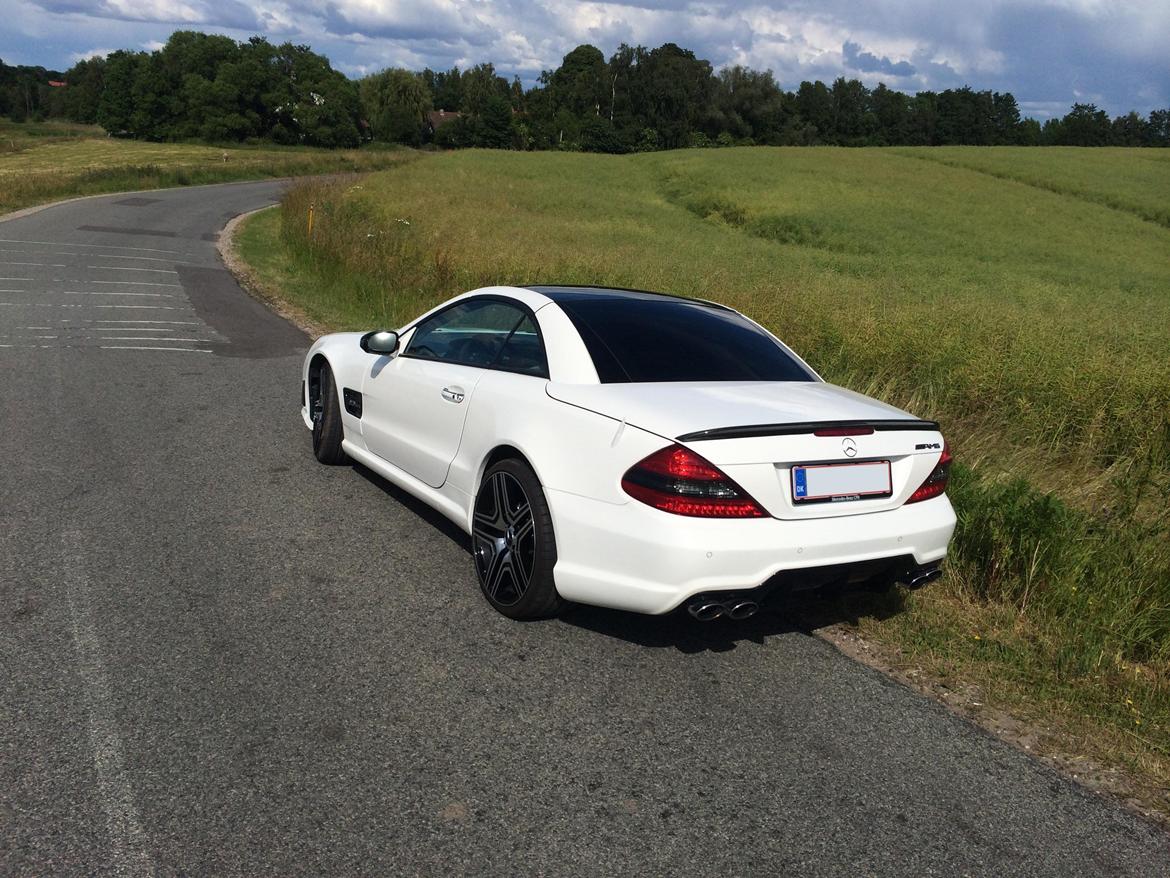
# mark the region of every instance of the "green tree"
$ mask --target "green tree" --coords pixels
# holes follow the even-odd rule
[[[272,63],[276,73],[271,95],[275,103],[274,112],[273,137],[282,142],[294,142],[327,147],[351,147],[359,144],[360,136],[357,124],[360,106],[356,85],[339,72],[332,69],[327,59],[311,51],[308,47],[285,43],[276,48]]]
[[[380,140],[417,145],[421,145],[427,112],[432,108],[431,94],[422,77],[403,69],[391,68],[366,77],[359,82],[358,87],[362,110],[373,137]]]
[[[561,66],[549,77],[547,88],[553,111],[566,110],[579,119],[601,116],[602,103],[608,103],[606,83],[606,66],[604,57],[600,50],[590,45],[580,45],[564,56]]]
[[[1170,108],[1152,111],[1149,115],[1145,131],[1145,137],[1144,146],[1170,147]]]
[[[832,103],[832,122],[836,142],[845,145],[859,146],[866,143],[870,134],[876,126],[876,119],[868,114],[869,92],[859,80],[847,80],[840,76],[834,82],[830,92]]]
[[[133,88],[138,75],[138,70],[145,62],[147,56],[143,53],[134,53],[126,51],[118,51],[108,55],[103,87],[96,114],[96,121],[109,133],[115,135],[131,135],[131,118],[134,108]]]
[[[643,111],[647,126],[656,130],[663,146],[669,149],[686,145],[690,132],[702,127],[710,110],[710,99],[713,89],[711,65],[673,43],[668,43],[647,53],[638,65],[643,81]]]
[[[1111,127],[1107,114],[1092,104],[1073,104],[1072,110],[1062,119],[1062,143],[1066,145],[1079,146],[1103,146],[1109,142]]]
[[[993,98],[990,91],[977,92],[968,87],[949,89],[939,94],[937,106],[938,116],[934,143],[942,145],[960,144],[975,145],[991,145],[995,140],[995,115]]]
[[[714,84],[712,113],[709,118],[709,133],[718,138],[724,133],[736,140],[751,138],[759,142],[770,141],[782,131],[789,114],[784,94],[775,81],[771,71],[759,72],[737,65],[720,70]]]
[[[1050,118],[1044,121],[1041,131],[1040,142],[1044,146],[1065,145],[1065,132],[1063,120],[1056,118]]]
[[[448,111],[459,111],[463,104],[463,88],[462,75],[458,67],[453,67],[450,71],[442,72],[437,72],[427,68],[419,75],[432,96],[432,101],[434,108]]]
[[[459,107],[460,112],[479,115],[485,112],[491,99],[498,97],[510,102],[510,88],[507,80],[495,72],[494,66],[490,63],[483,63],[471,68],[462,74],[460,83],[463,91],[462,101]]]
[[[479,119],[479,129],[477,133],[477,145],[488,148],[507,149],[514,147],[513,112],[510,101],[505,97],[497,94],[488,98]]]
[[[835,133],[833,100],[828,88],[824,83],[818,80],[814,82],[804,81],[800,84],[795,97],[796,110],[803,120],[814,128],[814,136],[819,143],[835,143]]]
[[[937,93],[931,91],[917,92],[910,101],[909,145],[935,145],[939,142],[937,138],[937,132],[939,117],[939,97]]]
[[[72,121],[87,124],[97,123],[97,114],[104,86],[106,60],[102,57],[94,57],[77,62],[65,75],[67,86],[64,90],[63,115]]]
[[[1147,123],[1138,113],[1132,111],[1124,116],[1120,116],[1112,120],[1109,141],[1110,145],[1133,147],[1141,146],[1145,144]]]
[[[596,116],[586,119],[582,122],[579,134],[579,141],[581,149],[588,152],[607,153],[615,154],[625,152],[626,148],[610,121],[603,117]]]
[[[1000,145],[1008,145],[1022,142],[1020,129],[1021,119],[1016,99],[1011,93],[997,93],[992,93],[993,128],[994,126],[993,143]]]
[[[903,93],[890,89],[882,82],[870,93],[870,107],[876,121],[875,142],[880,145],[894,145],[908,143],[911,133],[911,118],[910,99]]]
[[[1017,141],[1018,145],[1032,146],[1036,146],[1041,143],[1042,133],[1042,129],[1040,124],[1036,119],[1030,118],[1024,118],[1020,123],[1018,128]]]
[[[137,139],[160,141],[175,138],[173,107],[175,95],[162,69],[163,65],[159,53],[155,52],[143,58],[136,69],[131,91],[132,109],[130,114],[129,131]]]

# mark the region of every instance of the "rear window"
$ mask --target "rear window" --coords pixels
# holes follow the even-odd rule
[[[762,330],[735,313],[684,301],[607,298],[590,299],[584,298],[557,302],[577,328],[591,356],[602,383],[709,381],[811,381],[815,377]]]

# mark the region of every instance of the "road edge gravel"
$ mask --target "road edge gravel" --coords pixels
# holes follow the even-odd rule
[[[866,638],[849,625],[837,623],[810,630],[812,634],[830,644],[845,656],[940,704],[954,715],[1040,762],[1094,794],[1105,798],[1163,831],[1170,832],[1170,795],[1119,768],[1104,765],[1086,756],[1073,754],[1061,747],[1048,730],[1005,711],[987,706],[975,685],[950,685],[905,661],[897,649]]]
[[[301,310],[288,303],[277,288],[263,280],[242,258],[237,251],[235,236],[242,224],[252,217],[265,211],[279,209],[279,205],[271,205],[242,213],[230,219],[218,235],[216,241],[216,246],[224,266],[235,278],[239,284],[247,293],[302,330],[314,340],[330,330],[314,322]]]

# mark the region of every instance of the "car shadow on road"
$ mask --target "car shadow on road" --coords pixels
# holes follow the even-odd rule
[[[829,594],[814,591],[791,595],[773,596],[756,615],[746,620],[734,621],[724,618],[709,622],[698,622],[682,610],[661,616],[649,616],[596,607],[577,605],[566,611],[561,619],[563,623],[649,648],[672,648],[684,654],[731,651],[743,644],[763,645],[769,637],[793,634],[812,636],[817,629],[840,623],[856,624],[863,617],[886,619],[903,611],[906,594],[898,588],[887,592],[860,592]]]
[[[763,645],[769,637],[791,634],[811,635],[817,629],[839,623],[856,624],[862,617],[889,618],[904,609],[903,591],[834,593],[816,590],[789,595],[772,595],[755,616],[743,621],[720,619],[710,622],[700,622],[690,617],[683,608],[659,617],[583,605],[572,605],[561,616],[560,623],[650,648],[673,648],[684,654],[731,651],[742,643]],[[429,506],[361,464],[353,463],[354,471],[470,554],[470,538],[459,527]]]
[[[397,502],[448,538],[470,553],[471,547],[470,537],[458,526],[428,505],[390,482],[379,474],[359,463],[354,462],[352,465],[355,472],[367,481],[380,489]]]

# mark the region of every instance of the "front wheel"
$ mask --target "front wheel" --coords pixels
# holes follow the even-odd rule
[[[313,451],[317,460],[324,464],[335,465],[344,463],[347,457],[342,449],[343,432],[338,391],[330,367],[326,364],[322,364],[319,378],[319,386],[316,398],[311,400],[312,434]]]
[[[528,619],[552,616],[560,612],[565,603],[556,590],[552,573],[556,562],[556,547],[551,518],[542,488],[533,471],[521,461],[510,459],[496,463],[486,472],[475,502],[472,538],[475,569],[484,596],[497,611],[513,619]]]

